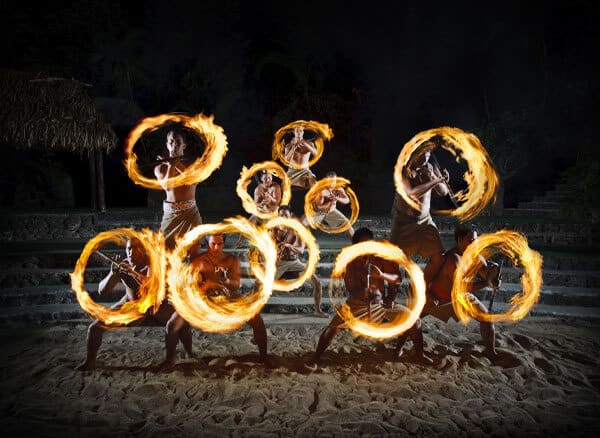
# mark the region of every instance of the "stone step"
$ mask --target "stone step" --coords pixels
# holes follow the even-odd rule
[[[47,285],[33,288],[17,288],[0,290],[0,307],[26,306],[43,304],[76,303],[76,297],[69,285]],[[543,285],[539,302],[543,304],[562,305],[573,305],[591,307],[600,306],[600,289],[565,286]],[[110,294],[97,295],[97,283],[84,284],[85,290],[89,292],[92,299],[100,303],[110,303],[118,300],[123,296],[124,292],[122,285],[117,286]],[[503,282],[498,292],[496,302],[506,302],[514,295],[522,291],[520,283],[513,283]],[[278,297],[303,297],[311,300],[313,296],[312,284],[306,283],[292,292],[273,292],[271,299]],[[254,283],[251,279],[242,279],[241,292],[245,294],[252,290]],[[404,279],[400,287],[399,300],[404,296],[409,285],[408,279]],[[328,288],[330,280],[326,277],[322,282],[324,298],[329,296]],[[486,288],[476,294],[488,301],[492,289]]]
[[[261,313],[263,319],[267,325],[276,324],[316,324],[326,326],[333,316],[333,309],[328,299],[325,304],[330,318],[319,318],[312,315],[314,308],[309,298],[289,298],[285,300],[276,300],[271,304],[267,304]],[[4,323],[19,322],[33,322],[78,320],[82,322],[88,322],[92,319],[84,312],[78,304],[50,304],[30,306],[0,308],[0,322]],[[576,318],[596,320],[600,319],[600,307],[588,307],[536,304],[528,316],[546,316]],[[496,303],[494,307],[495,312],[505,312],[509,306],[504,303]],[[283,306],[288,312],[277,312],[279,306]],[[423,321],[427,324],[427,318]]]
[[[546,202],[546,201],[553,202],[558,202],[565,201],[572,198],[575,194],[575,192],[555,191],[548,191],[544,195],[540,195],[534,196],[533,201]]]
[[[562,215],[560,209],[556,208],[552,209],[530,208],[507,208],[503,209],[504,216],[526,217],[535,218],[535,220],[542,220],[546,218],[554,217]]]
[[[555,211],[560,210],[561,206],[561,202],[543,200],[545,201],[542,201],[519,202],[518,208],[523,209],[541,209],[545,210],[547,209]]]
[[[71,285],[70,274],[74,269],[56,268],[13,268],[0,270],[0,290],[10,288],[24,288],[48,285]],[[543,266],[543,283],[549,285],[596,288],[600,288],[600,271],[566,270],[558,270],[550,269]],[[85,272],[84,283],[97,283],[108,274],[108,267],[88,267]],[[321,262],[317,264],[316,275],[322,280],[330,278],[334,263],[330,262]],[[522,271],[511,267],[503,267],[503,281],[512,282],[518,283]],[[242,262],[242,277],[251,277],[248,262]],[[421,270],[425,268],[425,263],[419,263]]]

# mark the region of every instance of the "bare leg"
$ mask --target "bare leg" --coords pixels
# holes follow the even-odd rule
[[[258,314],[247,323],[252,327],[253,331],[254,340],[258,347],[260,359],[267,368],[273,368],[272,362],[267,353],[267,341],[266,328],[263,320],[260,314]]]
[[[352,240],[353,236],[355,231],[351,225],[350,227],[346,232],[346,233],[351,240]]]
[[[313,363],[319,365],[322,355],[333,339],[338,333],[342,331],[342,328],[340,328],[333,322],[337,322],[337,318],[334,318],[328,327],[324,330],[320,336],[315,353],[312,360]]]
[[[89,325],[87,336],[87,353],[86,360],[78,366],[77,365],[76,370],[83,371],[94,369],[96,365],[96,356],[102,342],[103,334],[105,330],[99,320],[95,320]]]
[[[495,328],[494,324],[486,322],[480,322],[480,331],[482,338],[484,342],[484,354],[493,361],[498,355],[495,349]]]
[[[395,354],[396,358],[400,358],[402,355],[402,348],[408,337],[412,340],[415,352],[415,358],[419,361],[426,364],[432,364],[433,360],[424,353],[424,344],[422,330],[422,324],[421,319],[418,319],[412,327],[404,333],[398,337],[397,345]]]
[[[166,325],[165,332],[166,356],[165,360],[158,366],[161,371],[169,372],[173,370],[175,363],[176,349],[180,335],[181,328],[188,323],[176,312],[174,312]]]
[[[320,279],[313,273],[310,280],[312,284],[313,288],[314,300],[315,305],[314,314],[321,317],[328,317],[328,314],[321,310],[322,292],[322,285]]]
[[[193,338],[192,332],[190,324],[186,322],[182,327],[179,332],[179,338],[187,354],[188,358],[196,358],[193,352],[193,348],[192,344]]]

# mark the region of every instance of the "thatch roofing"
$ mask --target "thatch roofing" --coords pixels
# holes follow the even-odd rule
[[[32,148],[73,151],[82,155],[95,149],[110,151],[116,146],[118,139],[111,126],[107,124],[96,108],[93,100],[88,94],[83,83],[72,79],[42,77],[20,72],[0,69],[0,142],[18,148]]]

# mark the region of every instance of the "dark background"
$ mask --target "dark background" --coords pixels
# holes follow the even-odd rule
[[[4,0],[0,7],[0,36],[3,58],[1,67],[78,79],[92,85],[90,92],[97,97],[122,97],[138,105],[146,116],[177,112],[213,114],[228,136],[229,150],[222,167],[198,188],[200,209],[243,211],[234,191],[241,167],[271,158],[271,143],[276,129],[299,118],[328,123],[335,133],[321,160],[312,168],[319,178],[331,169],[351,180],[365,213],[388,213],[393,196],[393,166],[403,144],[420,131],[441,126],[454,126],[477,134],[491,154],[504,184],[504,206],[513,207],[552,187],[565,169],[571,169],[571,179],[585,188],[599,184],[595,133],[599,92],[596,60],[599,44],[598,20],[593,1],[460,3],[402,2],[259,2],[249,1],[189,2],[88,0],[73,2],[49,2],[39,5],[24,1]],[[124,173],[122,144],[130,128],[114,127],[120,139],[118,150],[105,157],[107,207],[147,206],[147,190],[135,186]],[[87,168],[78,157],[65,153],[52,156],[66,167],[74,179],[76,207],[89,206]],[[590,204],[598,201],[591,190],[580,199]],[[28,160],[9,152],[8,160]]]

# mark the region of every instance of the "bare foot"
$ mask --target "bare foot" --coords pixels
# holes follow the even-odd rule
[[[165,373],[169,373],[173,371],[176,363],[169,361],[166,360],[162,362],[162,363],[158,365],[157,370],[158,372]]]
[[[491,349],[487,348],[483,350],[483,354],[489,359],[493,362],[497,359],[498,359],[499,355],[496,351],[495,349]]]
[[[315,316],[323,318],[328,318],[329,316],[329,314],[319,309],[320,310],[316,310],[313,312]]]
[[[75,370],[80,371],[87,371],[95,369],[95,362],[89,362],[86,360],[75,368]]]
[[[304,368],[305,368],[311,371],[316,371],[319,367],[319,362],[313,357],[309,359],[303,364]]]
[[[417,353],[416,351],[415,354],[415,361],[426,365],[430,365],[434,363],[434,361],[423,352]]]
[[[264,367],[268,369],[273,369],[277,367],[273,360],[268,356],[264,356],[266,357],[262,357],[261,360],[263,364]]]

